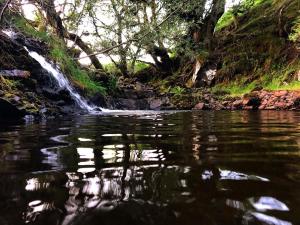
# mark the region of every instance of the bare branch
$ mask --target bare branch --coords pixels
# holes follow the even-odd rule
[[[3,19],[3,16],[5,11],[8,7],[11,1],[12,0],[7,0],[2,9],[0,13],[0,25]]]

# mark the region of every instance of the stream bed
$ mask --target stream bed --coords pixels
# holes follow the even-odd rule
[[[300,112],[271,111],[249,112],[245,111],[231,112],[118,112],[101,115],[92,115],[68,117],[48,121],[20,123],[5,121],[0,121],[0,225],[40,224],[45,225],[177,225],[236,225],[242,224],[295,225],[300,224]]]

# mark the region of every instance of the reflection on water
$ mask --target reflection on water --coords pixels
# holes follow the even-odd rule
[[[299,224],[300,182],[300,112],[188,112],[160,114],[151,112],[150,114],[112,114],[104,116],[85,116],[57,121],[47,121],[37,124],[18,125],[8,123],[0,126],[0,211],[0,224],[31,224],[56,225],[87,224],[122,225],[160,225],[192,224],[219,225],[247,224],[294,225]]]

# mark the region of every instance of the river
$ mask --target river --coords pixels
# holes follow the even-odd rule
[[[235,112],[187,112],[118,112],[101,115],[92,115],[68,117],[52,120],[18,122],[0,121],[0,225],[40,224],[45,225],[95,225],[176,225],[182,224],[225,225],[244,224],[295,225],[300,223],[300,112],[268,111],[249,112],[245,111]]]

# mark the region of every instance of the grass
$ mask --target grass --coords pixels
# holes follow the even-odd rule
[[[250,76],[244,76],[239,79],[233,80],[235,81],[225,82],[218,84],[212,88],[212,92],[216,93],[219,92],[223,92],[227,93],[231,96],[235,97],[236,96],[241,96],[245,94],[249,93],[259,87],[265,90],[271,91],[282,90],[294,91],[295,90],[300,90],[300,81],[294,80],[295,76],[300,70],[300,60],[288,65],[280,65],[274,66],[267,72],[263,72],[263,69],[258,70],[254,76],[259,78],[251,82],[247,82],[247,78]]]
[[[300,59],[292,64],[286,66],[284,65],[278,66],[278,68],[272,70],[268,73],[261,77],[261,82],[265,90],[300,90],[300,81],[293,79],[293,75],[294,77],[300,70]]]
[[[295,20],[293,25],[291,34],[289,35],[289,39],[294,42],[297,42],[300,38],[300,16],[298,16],[296,20]],[[300,13],[300,10],[299,11]]]
[[[50,42],[52,38],[49,35],[49,33],[44,31],[40,31],[36,30],[33,26],[29,25],[25,19],[21,18],[15,18],[14,21],[15,26],[19,29],[26,34],[43,41],[46,42]]]
[[[223,14],[223,15],[219,20],[216,26],[216,31],[219,31],[228,26],[232,24],[234,20],[234,16],[233,15],[232,10],[228,10],[227,12]]]
[[[223,15],[219,20],[216,26],[216,31],[219,31],[226,27],[227,27],[233,23],[234,21],[234,12],[235,10],[239,10],[242,11],[238,13],[238,16],[242,16],[246,11],[262,3],[263,3],[264,0],[245,0],[238,6],[234,6],[226,12]]]
[[[98,92],[102,94],[106,94],[106,90],[101,84],[94,81],[90,78],[89,74],[85,71],[81,70],[71,57],[67,54],[66,50],[62,43],[58,42],[60,41],[55,41],[52,45],[53,48],[51,49],[50,54],[51,58],[58,62],[62,71],[65,73],[70,75],[69,77],[72,81],[74,84],[87,92],[87,94],[93,94]]]
[[[119,73],[118,69],[114,63],[106,63],[108,64],[103,64],[104,70],[109,73],[111,74],[115,74]]]
[[[215,93],[228,93],[229,96],[236,97],[240,97],[253,91],[257,86],[258,88],[259,81],[255,81],[248,84],[241,84],[238,82],[232,82],[224,84],[225,83],[219,84],[217,85],[212,88],[212,92]],[[271,91],[283,90],[292,91],[300,90],[300,81],[294,81],[289,83],[283,84],[279,81],[279,80],[275,79],[270,82],[262,86],[261,86],[264,90]]]
[[[119,74],[120,72],[119,70],[114,63],[109,63],[104,65],[103,64],[105,71],[106,71],[111,74]],[[149,66],[148,64],[139,62],[136,62],[135,64],[134,71],[129,71],[133,74],[135,74],[143,70],[148,68]],[[131,63],[129,60],[128,65],[132,64]]]
[[[106,94],[106,88],[99,83],[92,80],[88,72],[80,69],[78,65],[68,53],[65,45],[62,41],[55,37],[49,35],[49,33],[43,31],[39,31],[30,25],[22,18],[18,18],[14,21],[17,28],[26,34],[49,44],[51,49],[49,56],[53,60],[59,65],[62,72],[66,74],[75,85],[85,91],[89,95],[97,93]]]
[[[185,91],[185,88],[183,88],[179,86],[175,86],[175,87],[170,88],[169,93],[174,94],[174,96],[178,96],[182,95]]]
[[[149,65],[145,63],[139,62],[138,61],[135,65],[134,72],[134,74],[139,72],[145,69],[149,68]]]
[[[230,96],[235,97],[242,96],[245,94],[249,93],[254,90],[257,86],[257,82],[252,82],[248,84],[241,84],[241,82],[237,81],[233,81],[235,82],[225,83],[226,84],[222,83],[217,85],[212,88],[212,92],[215,93],[228,93]]]

